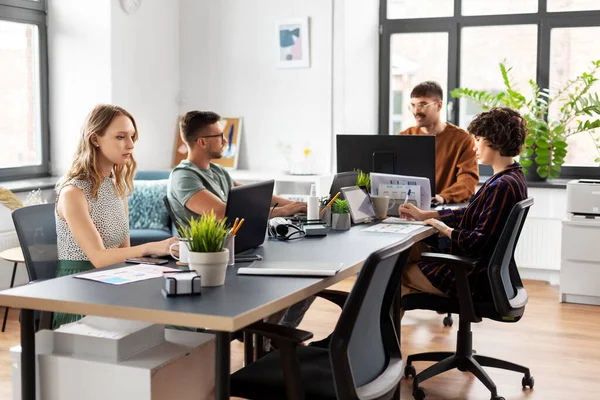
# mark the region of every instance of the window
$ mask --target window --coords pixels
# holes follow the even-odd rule
[[[392,96],[391,106],[392,124],[389,134],[395,134],[413,125],[414,121],[412,114],[408,109],[410,102],[410,93],[415,85],[425,80],[433,80],[438,82],[443,88],[447,88],[447,74],[448,32],[436,33],[422,33],[396,34],[392,36],[391,53],[390,57],[391,83],[390,91]],[[440,55],[432,62],[431,54]]]
[[[527,81],[536,75],[537,55],[537,25],[503,25],[501,26],[486,26],[466,27],[461,30],[461,43],[460,86],[472,89],[492,91],[502,91],[504,87],[498,64],[503,61],[507,66],[512,67],[511,76],[520,87],[527,87]],[[465,99],[460,99],[459,113],[459,122],[461,127],[466,129],[469,123],[475,115],[482,111],[478,104]]]
[[[24,0],[0,0],[0,75],[0,154],[0,180],[23,178],[48,175],[49,169],[48,123],[47,112],[46,28],[44,4],[38,1]]]
[[[467,126],[475,114],[481,111],[477,104],[448,98],[448,93],[456,87],[465,87],[495,92],[504,89],[498,64],[503,61],[511,68],[510,75],[520,88],[527,92],[528,80],[533,79],[540,87],[552,89],[564,81],[590,69],[593,61],[600,59],[600,50],[597,39],[600,35],[600,0],[439,0],[387,0],[380,3],[379,129],[380,134],[396,133],[399,127],[405,129],[413,124],[414,118],[395,103],[409,101],[409,95],[414,85],[425,80],[437,80],[444,86],[448,121],[463,127]],[[562,178],[600,178],[597,145],[600,141],[600,128],[594,135],[580,134],[568,138],[569,152],[560,173]],[[600,80],[592,90],[600,93]],[[558,110],[550,108],[549,119]]]
[[[389,19],[423,18],[442,17],[453,16],[454,4],[453,0],[419,0],[421,1],[411,0],[383,0],[383,4],[387,1],[387,15]]]

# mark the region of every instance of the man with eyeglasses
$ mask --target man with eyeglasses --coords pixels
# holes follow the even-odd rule
[[[442,121],[440,117],[443,100],[443,91],[438,83],[431,81],[426,81],[414,87],[411,93],[409,109],[416,119],[416,125],[398,134],[414,135],[423,134],[436,135],[436,194],[433,202],[438,204],[453,203],[459,203],[468,201],[474,193],[479,179],[477,159],[474,149],[473,138],[464,130],[450,123]]]
[[[222,219],[225,213],[227,197],[231,188],[240,184],[235,183],[227,171],[221,166],[210,161],[221,158],[228,142],[219,123],[221,117],[214,112],[190,111],[183,116],[180,122],[180,135],[188,150],[187,159],[183,160],[170,174],[167,195],[171,207],[176,217],[180,220],[187,220],[191,217],[214,211],[218,219]],[[299,213],[306,212],[306,203],[291,201],[274,195],[271,206],[278,202],[278,207],[273,210],[272,216],[292,216]]]

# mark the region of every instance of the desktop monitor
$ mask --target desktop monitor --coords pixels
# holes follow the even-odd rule
[[[337,172],[360,170],[369,173],[374,172],[421,177],[429,178],[431,189],[431,193],[435,193],[435,175],[436,171],[435,152],[435,135],[336,135],[337,149]]]

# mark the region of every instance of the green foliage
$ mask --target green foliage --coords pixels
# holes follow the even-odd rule
[[[222,251],[227,236],[230,229],[226,222],[226,218],[220,221],[217,220],[215,213],[212,210],[210,214],[201,215],[200,218],[193,217],[188,221],[188,225],[177,224],[177,229],[180,237],[188,240],[188,247],[191,252],[201,252],[205,253],[212,252],[218,252]]]
[[[370,174],[359,170],[358,172],[359,172],[356,183],[357,186],[363,186],[367,188],[367,190],[370,190],[371,181],[370,178]]]
[[[335,214],[348,214],[349,212],[349,204],[347,200],[336,199],[332,205],[332,213]]]
[[[592,138],[600,155],[600,136],[596,130],[600,125],[600,100],[597,93],[591,91],[591,87],[598,79],[595,75],[600,69],[600,60],[592,61],[592,66],[589,72],[584,72],[572,80],[567,81],[562,88],[552,92],[545,88],[541,89],[533,80],[528,81],[532,97],[527,97],[517,90],[510,77],[511,68],[507,68],[504,63],[500,63],[500,69],[505,88],[502,92],[497,93],[460,88],[453,90],[450,94],[456,98],[467,98],[477,103],[485,110],[495,107],[505,106],[518,110],[525,118],[530,132],[521,155],[521,164],[525,167],[531,166],[534,160],[537,164],[537,174],[543,178],[557,178],[567,153],[567,138],[580,133],[588,133]],[[556,117],[551,120],[547,119],[550,107],[558,110]],[[581,121],[580,117],[591,117],[591,120]],[[600,162],[600,157],[595,161]]]

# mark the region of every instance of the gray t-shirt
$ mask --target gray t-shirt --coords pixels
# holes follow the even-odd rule
[[[171,207],[176,217],[181,221],[189,220],[193,216],[198,216],[196,214],[185,207],[185,203],[196,193],[201,190],[207,190],[217,196],[221,201],[226,202],[230,190],[234,185],[233,180],[225,169],[218,165],[211,163],[209,169],[201,169],[191,162],[187,160],[182,160],[178,166],[171,173],[169,179],[167,191],[167,196]]]

